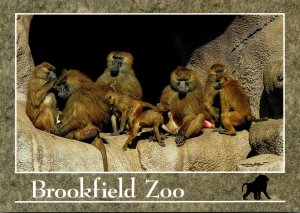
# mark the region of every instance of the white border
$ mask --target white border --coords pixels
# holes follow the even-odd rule
[[[189,203],[284,203],[287,201],[283,200],[236,200],[238,201],[230,200],[221,201],[213,200],[206,201],[202,200],[199,201],[195,200],[180,200],[176,201],[156,200],[158,201],[150,200],[149,201],[143,200],[126,200],[120,201],[108,200],[88,201],[84,200],[80,201],[81,200],[75,201],[76,200],[62,201],[64,200],[58,201],[33,201],[28,200],[26,201],[15,201],[15,203],[19,204],[38,203],[49,203],[53,204],[70,203],[115,203],[119,204],[124,203],[134,204],[139,203],[137,204],[144,203],[156,203],[154,204],[161,203],[182,203],[180,204]]]
[[[213,174],[237,174],[266,173],[274,173],[278,174],[285,173],[285,13],[15,13],[15,127],[15,174]],[[18,15],[257,15],[261,16],[266,15],[266,16],[277,15],[283,15],[283,79],[284,77],[283,86],[283,171],[188,171],[190,172],[182,171],[177,171],[155,172],[151,171],[145,172],[109,172],[100,171],[102,172],[18,172],[17,169],[17,114],[17,51],[17,24],[16,20]],[[211,202],[209,201],[186,201],[189,202]],[[16,203],[25,202],[27,201],[15,201]],[[219,201],[211,201],[214,202],[221,202]],[[265,200],[260,202],[266,202]],[[279,202],[285,202],[284,200]],[[249,200],[245,202],[250,202]]]

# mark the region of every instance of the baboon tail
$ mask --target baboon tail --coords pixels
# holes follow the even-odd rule
[[[264,117],[259,119],[257,119],[252,115],[248,115],[247,118],[248,121],[255,122],[259,122],[268,120],[268,117]]]
[[[106,149],[102,140],[99,135],[92,141],[94,142],[90,143],[93,145],[101,152],[103,164],[104,171],[108,171],[108,161],[107,156]]]
[[[142,102],[143,107],[150,108],[152,109],[156,107],[155,106],[151,104],[146,102]]]
[[[248,187],[248,183],[244,183],[242,186],[242,191],[243,193],[243,188],[246,184]]]

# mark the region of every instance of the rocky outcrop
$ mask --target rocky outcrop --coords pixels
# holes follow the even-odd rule
[[[237,171],[256,171],[265,172],[269,171],[278,172],[284,172],[284,169],[283,158],[280,156],[269,154],[264,154],[256,156],[255,156],[242,161],[237,165]]]
[[[251,148],[258,154],[273,154],[282,156],[283,154],[283,120],[281,119],[276,120],[274,119],[269,119],[268,121],[253,123],[251,126],[249,133],[249,140]]]
[[[30,25],[32,17],[31,15],[18,15],[17,18],[16,22],[17,26],[17,42],[16,40],[17,46],[17,88],[18,92],[25,94],[27,93],[27,83],[29,80],[31,72],[34,68],[34,64],[29,45],[29,33]]]
[[[268,109],[264,109],[261,105],[261,101],[265,86],[269,88],[269,85],[277,84],[278,83],[264,81],[264,75],[269,76],[265,78],[272,80],[271,81],[280,79],[280,73],[271,71],[273,70],[268,68],[274,64],[282,61],[283,55],[283,21],[282,16],[250,16],[238,16],[222,35],[207,44],[196,49],[192,55],[187,66],[197,71],[201,82],[203,86],[207,77],[207,72],[213,63],[222,63],[228,66],[229,70],[236,79],[240,80],[246,92],[250,97],[251,108],[255,117],[260,117],[260,114],[269,115]],[[273,105],[275,109],[278,105]],[[282,109],[282,104],[279,105]]]

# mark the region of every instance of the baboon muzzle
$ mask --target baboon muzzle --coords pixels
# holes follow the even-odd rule
[[[111,74],[111,76],[115,77],[116,76],[119,74],[120,69],[122,65],[122,61],[118,60],[114,60],[111,65],[111,70],[110,68]]]
[[[184,81],[180,81],[178,88],[178,92],[181,94],[183,94],[187,93],[187,89],[186,82]]]

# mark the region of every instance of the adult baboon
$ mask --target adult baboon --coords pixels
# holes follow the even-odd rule
[[[142,100],[143,92],[142,88],[138,80],[135,75],[133,68],[133,62],[134,58],[129,52],[117,51],[113,51],[108,54],[107,59],[107,67],[101,76],[97,79],[96,83],[102,85],[107,85],[111,87],[116,91],[120,93],[128,96],[137,100]]]
[[[49,92],[52,87],[57,80],[55,72],[55,67],[47,62],[43,62],[43,63],[37,66],[32,73],[31,77],[28,84],[28,88],[26,106],[26,113],[29,118],[33,124],[36,128],[50,132],[51,129],[55,128],[57,122],[58,110],[56,106],[56,99],[54,93]]]
[[[219,133],[223,134],[232,135],[236,135],[235,127],[240,126],[244,124],[249,121],[252,122],[252,121],[259,122],[257,121],[267,120],[268,118],[257,119],[252,115],[250,105],[250,101],[248,96],[245,92],[243,88],[238,81],[231,77],[229,74],[224,73],[219,76],[215,85],[215,89],[220,90],[221,110],[221,120],[222,124],[225,129],[219,129]]]
[[[59,78],[56,84],[56,87],[59,91],[58,96],[67,99],[67,101],[61,117],[61,122],[56,129],[50,130],[53,134],[71,139],[75,139],[81,141],[88,141],[93,140],[92,143],[95,146],[101,151],[103,159],[104,168],[105,172],[108,169],[106,151],[103,143],[99,135],[99,133],[104,125],[108,123],[110,119],[110,116],[108,106],[103,98],[106,93],[111,90],[108,86],[98,86],[85,75],[77,70],[65,70]]]
[[[170,84],[164,88],[159,102],[165,102],[169,104],[173,116],[176,123],[180,128],[177,135],[175,140],[178,147],[185,143],[186,139],[194,136],[199,135],[202,130],[205,117],[202,101],[203,94],[202,93],[202,88],[199,80],[198,80],[196,72],[188,68],[184,67],[177,67],[171,74]]]

